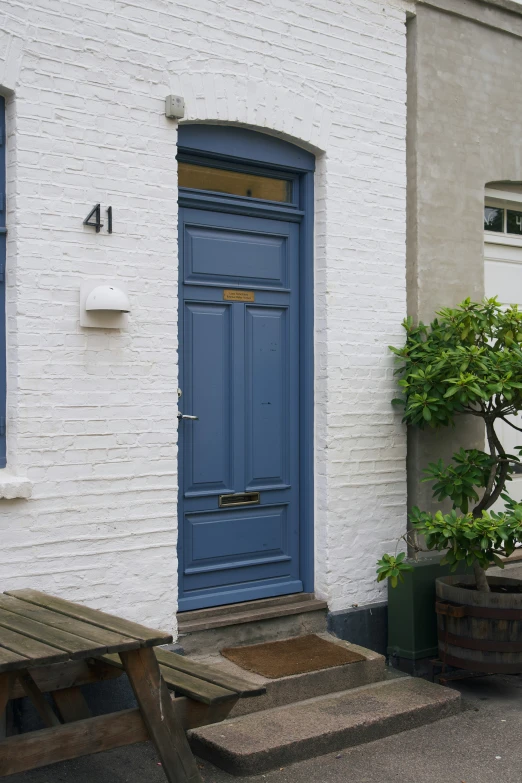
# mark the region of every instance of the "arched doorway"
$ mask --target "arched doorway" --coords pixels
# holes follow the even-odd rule
[[[234,127],[189,125],[180,127],[178,147],[180,304],[179,549],[179,609],[183,611],[312,590],[313,488],[313,411],[312,248],[314,155],[274,137]]]

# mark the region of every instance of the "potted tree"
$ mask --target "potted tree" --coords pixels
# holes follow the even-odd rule
[[[404,407],[404,423],[421,428],[453,426],[458,416],[474,416],[484,422],[486,450],[460,448],[447,466],[440,460],[427,466],[425,481],[433,482],[434,497],[439,501],[450,499],[453,508],[447,513],[441,510],[433,514],[414,507],[410,515],[411,530],[403,537],[415,552],[425,549],[446,552],[441,563],[449,563],[454,572],[463,561],[473,569],[473,575],[452,575],[436,579],[436,589],[440,656],[449,664],[474,671],[489,672],[522,672],[522,581],[487,575],[491,565],[504,566],[502,557],[511,555],[522,540],[522,505],[509,496],[506,487],[520,462],[519,455],[507,453],[498,435],[498,422],[502,421],[522,432],[515,417],[522,409],[522,314],[515,305],[504,309],[495,298],[478,303],[465,300],[456,308],[444,308],[430,325],[414,325],[411,318],[405,319],[406,343],[403,348],[390,348],[397,357],[399,382],[403,396],[392,401]],[[396,586],[404,572],[412,568],[398,545],[395,555],[385,554],[378,563],[378,580],[390,579],[392,586]],[[503,500],[503,510],[494,511],[492,506]]]

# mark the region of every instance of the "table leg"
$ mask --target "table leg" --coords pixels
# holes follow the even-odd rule
[[[59,690],[52,693],[53,700],[63,721],[66,722],[72,722],[92,717],[92,714],[82,693],[80,687],[72,687]]]
[[[60,722],[50,705],[27,670],[17,670],[16,675],[20,682],[26,694],[29,698],[46,726],[59,726]]]
[[[153,647],[119,653],[120,657],[135,694],[144,722],[159,754],[167,780],[171,783],[203,783],[182,726],[175,715],[168,689],[161,676]]]
[[[13,676],[9,671],[4,673],[0,674],[0,740],[5,738],[7,727],[7,707],[10,697],[11,689],[12,691]]]

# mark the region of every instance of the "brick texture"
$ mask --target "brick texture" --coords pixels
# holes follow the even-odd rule
[[[176,124],[163,116],[164,97],[171,92],[185,96],[188,120],[230,122],[266,130],[302,144],[317,153],[315,286],[316,590],[335,610],[380,599],[382,592],[374,580],[374,561],[405,528],[405,433],[389,402],[394,386],[388,344],[400,341],[405,304],[405,39],[405,2],[362,0],[145,0],[141,2],[36,0],[30,4],[6,0],[0,10],[0,89],[14,91],[8,103],[8,468],[33,482],[31,499],[0,500],[0,590],[29,585],[175,632],[177,565],[177,259]],[[82,330],[79,325],[79,284],[90,277],[120,278],[126,285],[133,308],[128,331]],[[81,222],[96,202],[114,209],[114,234],[96,234]]]

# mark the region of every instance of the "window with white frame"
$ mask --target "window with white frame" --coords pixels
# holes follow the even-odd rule
[[[493,241],[501,242],[522,237],[522,185],[503,185],[494,188],[486,187],[485,194],[484,221],[485,241],[489,235]]]

